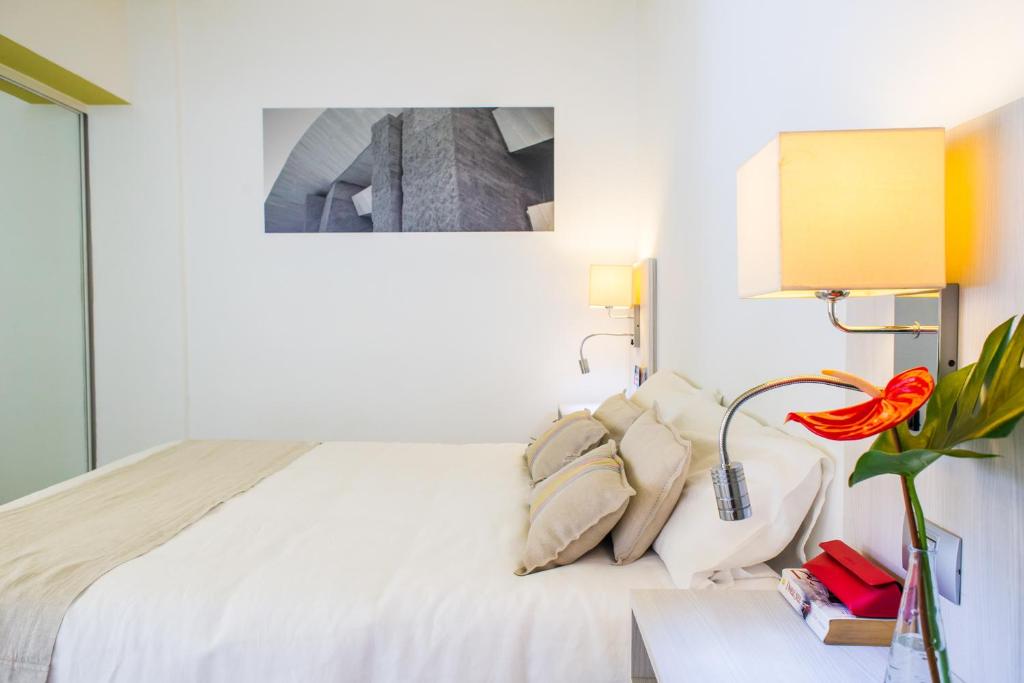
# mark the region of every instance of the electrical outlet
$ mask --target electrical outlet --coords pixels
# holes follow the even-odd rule
[[[935,554],[933,569],[937,579],[939,594],[955,604],[960,604],[961,592],[961,576],[962,542],[961,538],[926,519],[926,535],[931,544],[934,544]],[[908,548],[910,544],[908,527],[904,524],[902,562],[904,570],[908,568],[909,553]]]

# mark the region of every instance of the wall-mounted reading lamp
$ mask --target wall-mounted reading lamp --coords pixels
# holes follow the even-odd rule
[[[596,333],[585,336],[581,342],[579,352],[579,366],[582,374],[587,374],[590,370],[588,361],[584,355],[584,346],[589,339],[599,336],[609,336],[630,337],[631,346],[638,347],[640,342],[639,316],[639,305],[635,303],[633,290],[634,268],[630,265],[591,265],[590,269],[589,286],[589,306],[606,309],[609,317],[615,319],[633,319],[633,331],[628,333]],[[623,315],[615,312],[629,309],[630,313]]]
[[[938,335],[937,372],[940,376],[957,368],[958,286],[946,284],[945,237],[945,136],[942,128],[782,133],[742,166],[737,173],[737,234],[739,295],[744,298],[808,297],[824,300],[831,324],[842,332],[856,334]],[[731,418],[741,403],[774,388],[800,383],[824,384],[845,388],[855,388],[835,377],[807,376],[769,382],[742,393],[726,410],[719,437],[720,464],[712,473],[721,520],[749,518],[751,512],[741,463],[730,461],[725,444]],[[835,304],[850,296],[896,295],[936,296],[940,298],[938,325],[913,324],[851,327],[838,320]]]

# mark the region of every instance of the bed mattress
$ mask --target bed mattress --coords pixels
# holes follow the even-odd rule
[[[627,566],[614,566],[607,548],[599,548],[573,565],[524,577],[514,575],[527,530],[529,480],[522,461],[523,444],[448,445],[326,442],[251,490],[220,506],[162,546],[109,572],[77,598],[61,626],[49,677],[55,683],[117,681],[617,681],[628,679],[629,589],[673,587],[663,563],[652,553]]]

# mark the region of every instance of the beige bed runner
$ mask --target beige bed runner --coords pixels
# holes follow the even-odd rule
[[[66,611],[77,596],[106,572],[164,543],[224,501],[248,489],[312,449],[316,443],[294,442],[195,441],[185,442],[23,506],[0,513],[0,683],[45,683],[56,638]]]

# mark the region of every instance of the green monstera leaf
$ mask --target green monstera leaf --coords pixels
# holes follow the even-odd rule
[[[933,450],[923,449],[912,449],[896,454],[885,451],[873,449],[861,455],[849,480],[849,485],[852,486],[867,479],[884,474],[893,474],[912,477],[944,455],[963,458],[981,458],[996,457],[992,454],[983,453],[960,449]]]
[[[859,459],[849,481],[850,486],[880,474],[896,474],[913,477],[943,455],[966,458],[994,457],[990,454],[955,448],[960,444],[978,439],[999,438],[1009,436],[1024,414],[1024,370],[1021,366],[1024,355],[1024,324],[1014,330],[1012,317],[992,331],[986,340],[978,361],[953,372],[939,381],[928,404],[924,426],[918,434],[912,434],[905,424],[881,434],[866,453]]]

